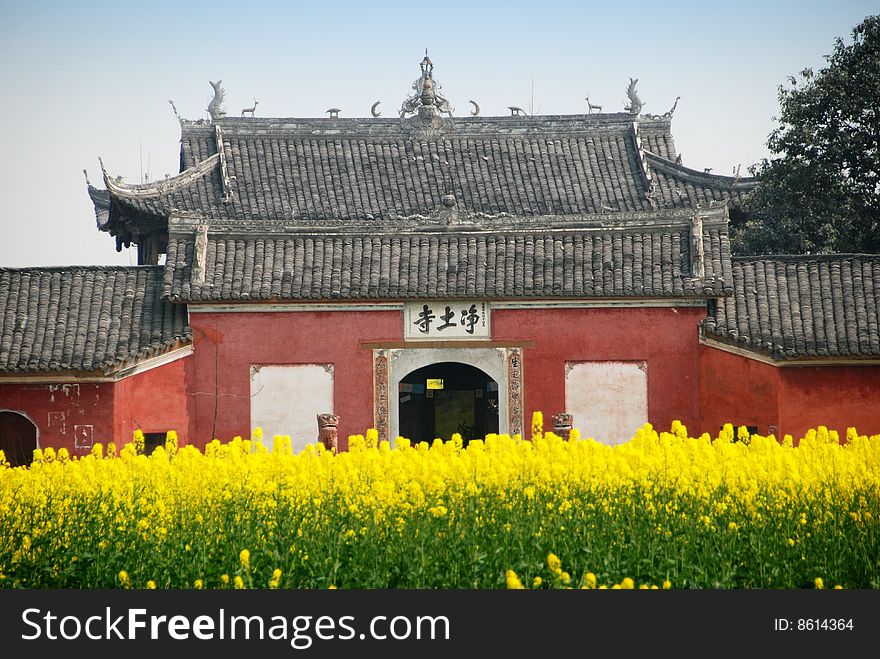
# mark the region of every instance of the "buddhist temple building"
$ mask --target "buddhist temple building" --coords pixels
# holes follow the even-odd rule
[[[268,445],[276,434],[290,435],[296,449],[317,440],[317,414],[337,414],[341,451],[347,436],[374,426],[383,440],[403,436],[419,441],[461,433],[465,441],[491,433],[526,434],[532,411],[571,414],[582,434],[610,444],[625,441],[646,421],[665,429],[677,418],[694,434],[717,431],[726,421],[781,438],[820,425],[880,433],[880,255],[731,257],[727,224],[757,182],[751,178],[719,176],[683,165],[671,132],[673,113],[644,114],[633,82],[627,107],[615,113],[531,116],[514,107],[509,116],[458,115],[444,95],[426,55],[412,90],[395,116],[341,117],[337,108],[321,119],[226,116],[219,82],[206,120],[181,120],[180,174],[151,183],[129,184],[103,170],[103,188],[88,185],[99,230],[137,251],[139,266],[0,269],[0,447],[21,463],[34,446],[63,446],[80,455],[98,441],[125,440],[139,427],[156,443],[169,428],[196,446],[262,429]]]

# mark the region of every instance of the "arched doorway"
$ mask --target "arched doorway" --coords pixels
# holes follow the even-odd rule
[[[431,441],[436,438],[447,440],[455,433],[460,433],[465,444],[472,439],[481,438],[490,433],[497,433],[499,426],[499,384],[482,370],[467,364],[455,362],[440,362],[428,365],[410,372],[400,381],[398,397],[399,434],[413,441]]]
[[[33,452],[37,447],[37,428],[28,418],[19,413],[8,411],[0,411],[0,449],[4,452],[7,462],[12,466],[30,465],[33,460]]]

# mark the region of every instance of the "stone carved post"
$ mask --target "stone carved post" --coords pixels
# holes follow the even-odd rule
[[[331,413],[329,414],[321,414],[317,415],[317,420],[319,432],[319,440],[327,450],[335,454],[337,453],[338,437],[338,424],[340,417]]]
[[[552,416],[553,430],[554,434],[561,437],[565,440],[569,440],[573,422],[573,415],[568,413],[559,413]]]

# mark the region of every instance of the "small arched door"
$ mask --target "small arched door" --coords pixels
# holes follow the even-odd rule
[[[455,433],[461,434],[464,443],[498,431],[499,392],[497,382],[480,369],[470,365],[456,362],[439,362],[418,369],[405,376],[400,383],[398,400],[400,435],[415,442],[424,441],[430,442],[437,438],[448,440]]]
[[[9,411],[0,411],[0,449],[4,452],[7,462],[13,467],[30,465],[33,460],[33,453],[37,446],[37,428],[28,418],[21,414]]]

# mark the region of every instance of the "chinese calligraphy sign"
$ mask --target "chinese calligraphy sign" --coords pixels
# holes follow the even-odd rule
[[[461,340],[490,338],[489,304],[484,301],[429,301],[425,302],[409,302],[404,305],[404,339],[409,340]]]

